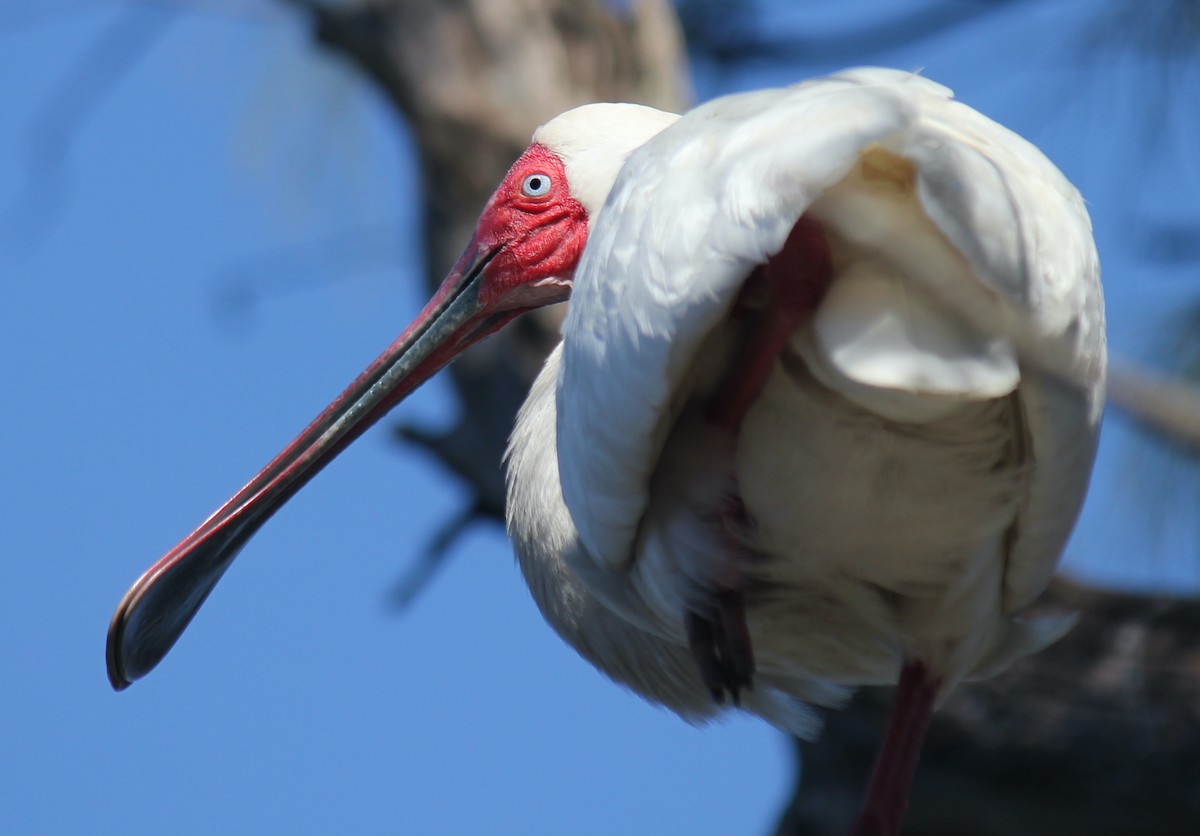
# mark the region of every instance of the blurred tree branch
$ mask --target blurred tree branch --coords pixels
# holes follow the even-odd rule
[[[1116,357],[1110,367],[1108,395],[1110,405],[1117,408],[1148,430],[1162,442],[1176,447],[1181,455],[1200,456],[1200,388],[1195,383],[1180,376],[1171,376],[1154,372]]]

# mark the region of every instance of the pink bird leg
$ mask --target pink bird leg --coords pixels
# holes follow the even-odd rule
[[[908,802],[909,793],[940,686],[938,681],[931,679],[925,665],[919,662],[909,662],[902,669],[891,707],[888,724],[880,751],[876,759],[862,808],[849,836],[898,836]]]

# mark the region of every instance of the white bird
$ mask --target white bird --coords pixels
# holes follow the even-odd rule
[[[959,681],[992,674],[1061,636],[1071,619],[1022,616],[1050,580],[1086,491],[1103,403],[1106,339],[1098,263],[1086,210],[1077,191],[1034,146],[961,103],[943,86],[910,73],[864,67],[791,87],[718,98],[681,117],[634,105],[588,104],[542,125],[488,203],[463,257],[412,326],[254,480],[138,580],[123,600],[109,633],[109,676],[120,689],[158,664],[253,531],[337,452],[463,349],[527,310],[572,296],[562,339],[533,386],[513,433],[508,461],[508,528],[524,575],[543,616],[570,645],[611,678],[694,723],[738,706],[802,736],[817,728],[805,702],[834,706],[854,686],[898,683],[892,718],[855,833],[896,833],[929,714]]]

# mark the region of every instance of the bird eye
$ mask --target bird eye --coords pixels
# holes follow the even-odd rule
[[[521,187],[522,194],[527,197],[541,197],[547,195],[551,189],[552,181],[549,175],[542,173],[534,173],[528,175],[523,179]]]

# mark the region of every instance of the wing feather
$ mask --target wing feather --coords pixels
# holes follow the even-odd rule
[[[861,335],[885,313],[897,287],[874,285],[865,307],[831,305],[818,314],[818,351],[848,397],[870,391],[985,399],[1020,386],[1036,465],[1011,548],[1006,609],[1017,610],[1043,589],[1082,502],[1102,408],[1105,353],[1099,271],[1087,213],[1077,192],[1034,146],[951,98],[950,90],[913,74],[866,67],[782,90],[762,91],[718,99],[685,115],[630,156],[596,222],[576,276],[558,385],[559,464],[563,495],[588,553],[610,570],[628,567],[649,496],[650,482],[695,351],[728,311],[750,271],[780,249],[800,215],[811,209],[846,246],[902,275],[925,298],[899,315],[909,317],[873,346]],[[866,182],[880,165],[901,181],[911,175],[909,191]],[[951,323],[935,334],[926,321],[940,314]]]
[[[648,502],[648,484],[665,436],[672,398],[698,346],[727,312],[742,282],[755,266],[780,249],[799,215],[852,166],[862,148],[909,127],[917,115],[904,97],[887,87],[865,86],[853,80],[835,78],[782,90],[769,90],[718,99],[685,115],[630,156],[591,232],[588,246],[576,272],[571,308],[564,326],[564,352],[558,392],[559,456],[564,496],[589,554],[610,567],[628,566],[639,521]],[[787,137],[787,142],[763,143],[764,136]]]

